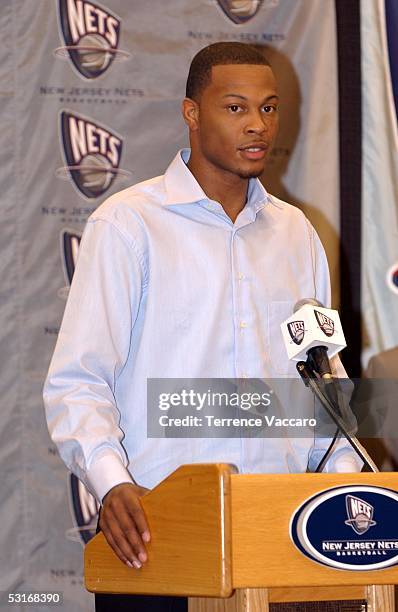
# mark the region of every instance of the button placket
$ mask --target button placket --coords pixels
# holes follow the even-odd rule
[[[242,269],[242,265],[243,261],[240,261],[239,235],[238,230],[235,230],[232,240],[233,269],[238,271],[234,274],[233,272],[234,298],[234,323],[236,331],[235,335],[236,367],[236,373],[239,378],[250,378],[250,373],[247,368],[247,360],[245,357],[245,348],[247,344],[247,338],[244,337],[248,331],[249,325],[247,321],[247,317],[248,313],[244,311],[244,306],[247,301],[245,294],[248,290],[247,284],[243,282],[245,279],[245,275]]]

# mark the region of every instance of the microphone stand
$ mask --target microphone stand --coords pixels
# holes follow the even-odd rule
[[[342,418],[337,413],[329,398],[324,394],[317,383],[313,372],[305,361],[301,361],[297,363],[297,369],[305,385],[310,388],[314,395],[319,401],[333,421],[361,459],[371,472],[379,472],[379,470],[374,462],[365,449],[354,435],[350,435]]]

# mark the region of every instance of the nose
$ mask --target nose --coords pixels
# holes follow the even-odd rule
[[[262,113],[258,111],[253,111],[247,116],[248,120],[246,126],[246,133],[251,134],[261,134],[269,129],[267,125],[266,119]]]

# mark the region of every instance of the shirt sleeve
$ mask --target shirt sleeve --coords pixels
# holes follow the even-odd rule
[[[136,250],[135,245],[121,230],[106,220],[95,219],[88,222],[80,245],[77,263],[58,339],[44,388],[44,400],[49,432],[63,460],[69,469],[75,473],[100,502],[110,489],[120,483],[134,481],[128,470],[128,459],[121,443],[124,435],[120,427],[120,415],[114,397],[115,384],[128,356],[132,327],[137,316],[145,277],[142,260]]]
[[[311,248],[315,285],[315,298],[327,308],[331,308],[331,294],[329,269],[326,254],[322,244],[315,230],[307,220],[310,233]],[[363,462],[354,451],[348,441],[343,437],[336,443],[335,448],[323,471],[328,472],[357,472],[361,470]],[[310,450],[308,464],[309,471],[315,470],[331,442],[330,438],[316,439],[314,444]],[[338,355],[331,359],[331,368],[334,377],[347,379],[347,374],[341,361]]]

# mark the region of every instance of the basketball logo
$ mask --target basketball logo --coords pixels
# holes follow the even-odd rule
[[[333,336],[335,328],[334,327],[334,321],[323,313],[319,311],[315,310],[314,309],[315,316],[320,328],[326,336],[330,337]]]
[[[113,61],[130,58],[130,53],[118,49],[120,35],[121,19],[102,6],[85,0],[59,0],[58,5],[59,25],[61,36],[64,42],[64,46],[56,48],[54,52],[57,57],[69,59],[79,75],[87,79],[99,78],[111,65]]]
[[[219,5],[227,17],[235,24],[243,24],[250,20],[256,15],[262,4],[263,0],[218,0]]]
[[[370,504],[363,500],[352,495],[346,495],[346,507],[348,519],[344,523],[351,527],[359,535],[363,534],[372,526],[376,525],[376,523],[373,519],[374,508]]]
[[[398,294],[398,263],[395,263],[394,265],[389,268],[386,275],[386,279],[387,285],[392,292],[396,294]]]
[[[74,526],[66,531],[67,538],[73,541],[78,541],[85,545],[95,535],[97,525],[99,509],[99,503],[95,498],[87,489],[84,485],[72,472],[69,476],[69,496],[71,503],[71,510]]]
[[[305,331],[304,321],[294,321],[289,323],[288,324],[288,329],[290,336],[295,344],[300,345],[304,339]]]
[[[74,184],[82,195],[89,199],[96,198],[104,194],[111,186],[117,175],[130,176],[130,172],[119,168],[123,145],[122,137],[108,128],[91,119],[70,111],[65,110],[60,113],[60,128],[63,154],[66,164],[57,170],[56,174],[60,178],[71,178]]]
[[[61,231],[61,248],[62,260],[66,282],[70,286],[73,276],[76,264],[79,246],[81,239],[81,234],[71,230],[65,229]]]

